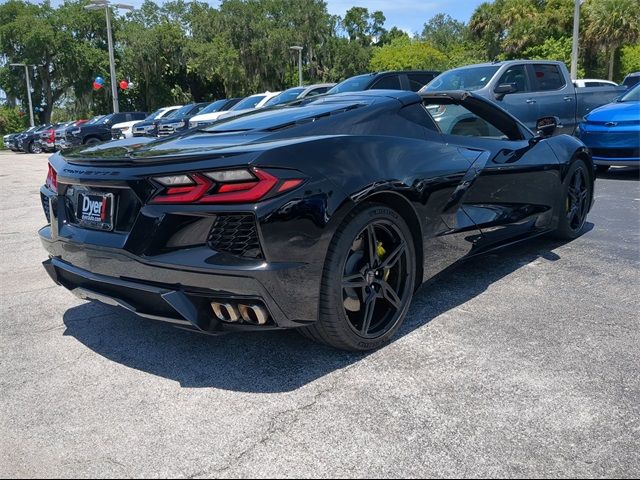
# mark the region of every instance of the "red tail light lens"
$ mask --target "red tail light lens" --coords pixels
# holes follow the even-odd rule
[[[51,190],[55,192],[57,192],[58,186],[57,178],[57,174],[56,172],[51,165],[52,164],[48,164],[48,171],[46,181],[46,186]]]
[[[51,143],[55,142],[55,130],[51,129],[48,132],[48,141]]]
[[[162,185],[162,189],[157,196],[152,199],[151,203],[174,204],[193,203],[208,204],[252,203],[263,199],[273,192],[279,194],[290,190],[302,184],[304,179],[287,179],[283,180],[261,169],[254,168],[250,170],[235,170],[212,172],[194,173],[154,178],[156,182]]]

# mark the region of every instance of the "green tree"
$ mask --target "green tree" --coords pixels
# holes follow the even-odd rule
[[[622,74],[625,75],[634,72],[640,71],[640,44],[633,45],[629,45],[622,48],[621,55],[621,66]]]
[[[384,25],[386,19],[384,15],[381,11],[376,11],[370,14],[368,9],[364,7],[353,7],[346,12],[343,22],[343,26],[351,41],[357,41],[363,46],[369,46],[374,43],[378,42],[385,32]]]
[[[27,115],[20,115],[19,109],[5,106],[0,106],[0,149],[3,148],[2,140],[2,136],[9,133],[15,133],[20,131],[27,127]]]
[[[445,55],[426,42],[422,41],[400,38],[387,45],[375,49],[369,65],[371,70],[376,71],[391,70],[420,69],[439,70],[445,68],[447,64],[447,59]]]
[[[587,13],[588,24],[586,30],[587,41],[608,51],[609,60],[608,79],[613,80],[616,55],[622,44],[637,42],[640,38],[640,10],[637,0],[589,0],[584,6]]]
[[[423,40],[428,42],[438,49],[443,52],[454,45],[462,43],[465,41],[467,34],[467,26],[462,22],[456,20],[449,15],[440,13],[431,18],[424,26],[421,36]]]

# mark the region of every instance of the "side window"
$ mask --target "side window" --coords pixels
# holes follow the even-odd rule
[[[524,65],[514,65],[506,70],[496,85],[507,84],[514,84],[517,89],[517,93],[525,92],[529,91],[527,79],[526,68]]]
[[[408,76],[411,91],[417,92],[431,81],[434,77],[433,75],[425,74],[414,73],[410,73]]]
[[[425,106],[427,112],[432,116],[442,133],[452,135],[490,138],[508,140],[509,136],[508,132],[503,132],[493,124],[466,108],[462,105],[458,104],[431,104],[427,103]]]
[[[416,103],[417,104],[412,104],[402,108],[399,113],[402,117],[409,121],[417,124],[425,128],[438,132],[440,131],[438,127],[423,105]]]
[[[534,64],[533,69],[535,77],[535,84],[534,89],[537,91],[547,91],[558,90],[564,87],[566,83],[563,75],[557,65],[547,64]]]
[[[371,88],[374,89],[383,89],[398,90],[402,90],[399,77],[396,75],[388,75],[376,81]]]

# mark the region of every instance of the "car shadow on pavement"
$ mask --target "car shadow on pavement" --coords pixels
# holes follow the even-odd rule
[[[65,335],[72,336],[95,352],[111,360],[135,369],[179,382],[181,386],[189,388],[215,388],[240,392],[269,393],[293,391],[334,371],[342,369],[367,357],[370,353],[347,353],[313,343],[294,331],[283,331],[206,336],[177,329],[169,325],[142,319],[121,308],[91,302],[69,309],[64,315]],[[553,250],[562,244],[543,238],[533,240],[474,259],[469,260],[442,274],[424,286],[416,293],[405,323],[394,340],[396,342],[416,329],[424,326],[440,315],[465,303],[485,291],[490,285],[520,268],[537,260],[555,261],[560,258]]]

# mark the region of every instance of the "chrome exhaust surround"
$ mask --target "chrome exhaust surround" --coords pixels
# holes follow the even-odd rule
[[[265,325],[267,322],[269,317],[267,312],[262,306],[258,305],[250,305],[240,304],[238,308],[241,316],[244,322],[255,325]]]
[[[223,304],[215,302],[211,302],[211,306],[215,316],[220,320],[224,322],[231,323],[235,323],[239,321],[240,317],[238,311],[234,305],[227,303]]]

